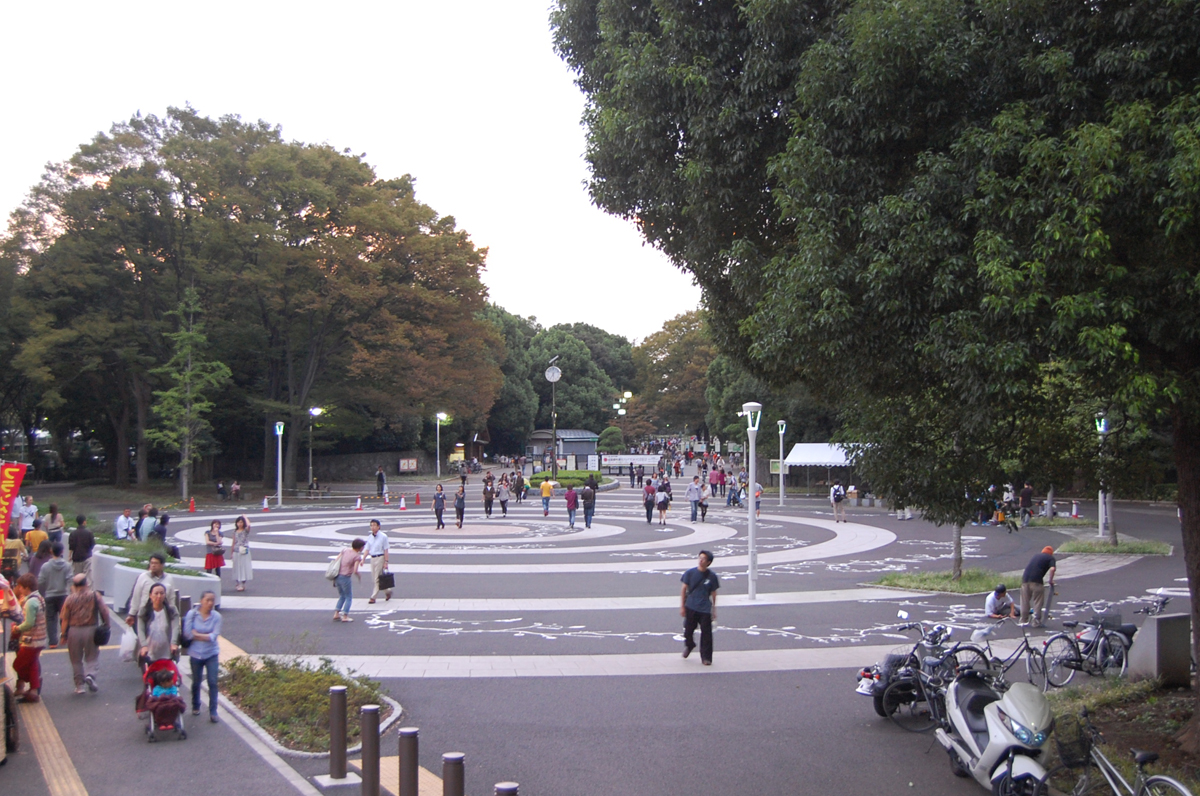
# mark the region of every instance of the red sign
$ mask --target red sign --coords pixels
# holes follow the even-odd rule
[[[9,527],[13,508],[13,502],[19,493],[21,484],[27,469],[27,465],[23,463],[6,463],[0,466],[0,533],[6,535]]]

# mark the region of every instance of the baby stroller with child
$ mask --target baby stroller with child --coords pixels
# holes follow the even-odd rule
[[[140,718],[145,718],[147,722],[145,729],[148,742],[157,742],[156,731],[177,731],[179,740],[186,740],[187,736],[183,717],[188,707],[178,692],[181,685],[181,678],[176,664],[170,658],[149,663],[143,675],[144,689],[138,696],[135,703],[135,711]]]

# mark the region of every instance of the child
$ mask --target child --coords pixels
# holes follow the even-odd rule
[[[155,698],[164,697],[179,697],[179,690],[175,682],[175,673],[168,669],[163,669],[155,672],[154,676],[155,684],[152,689],[151,696]]]

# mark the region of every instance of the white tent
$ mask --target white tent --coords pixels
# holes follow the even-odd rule
[[[844,467],[850,465],[843,450],[835,444],[821,443],[794,444],[784,461],[787,466],[811,466]]]

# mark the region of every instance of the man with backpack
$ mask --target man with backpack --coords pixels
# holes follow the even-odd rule
[[[846,493],[839,480],[836,479],[830,491],[830,500],[836,522],[846,522],[844,502],[845,504]]]
[[[582,501],[584,516],[585,528],[590,529],[595,510],[596,490],[593,479],[589,479],[582,491]]]

